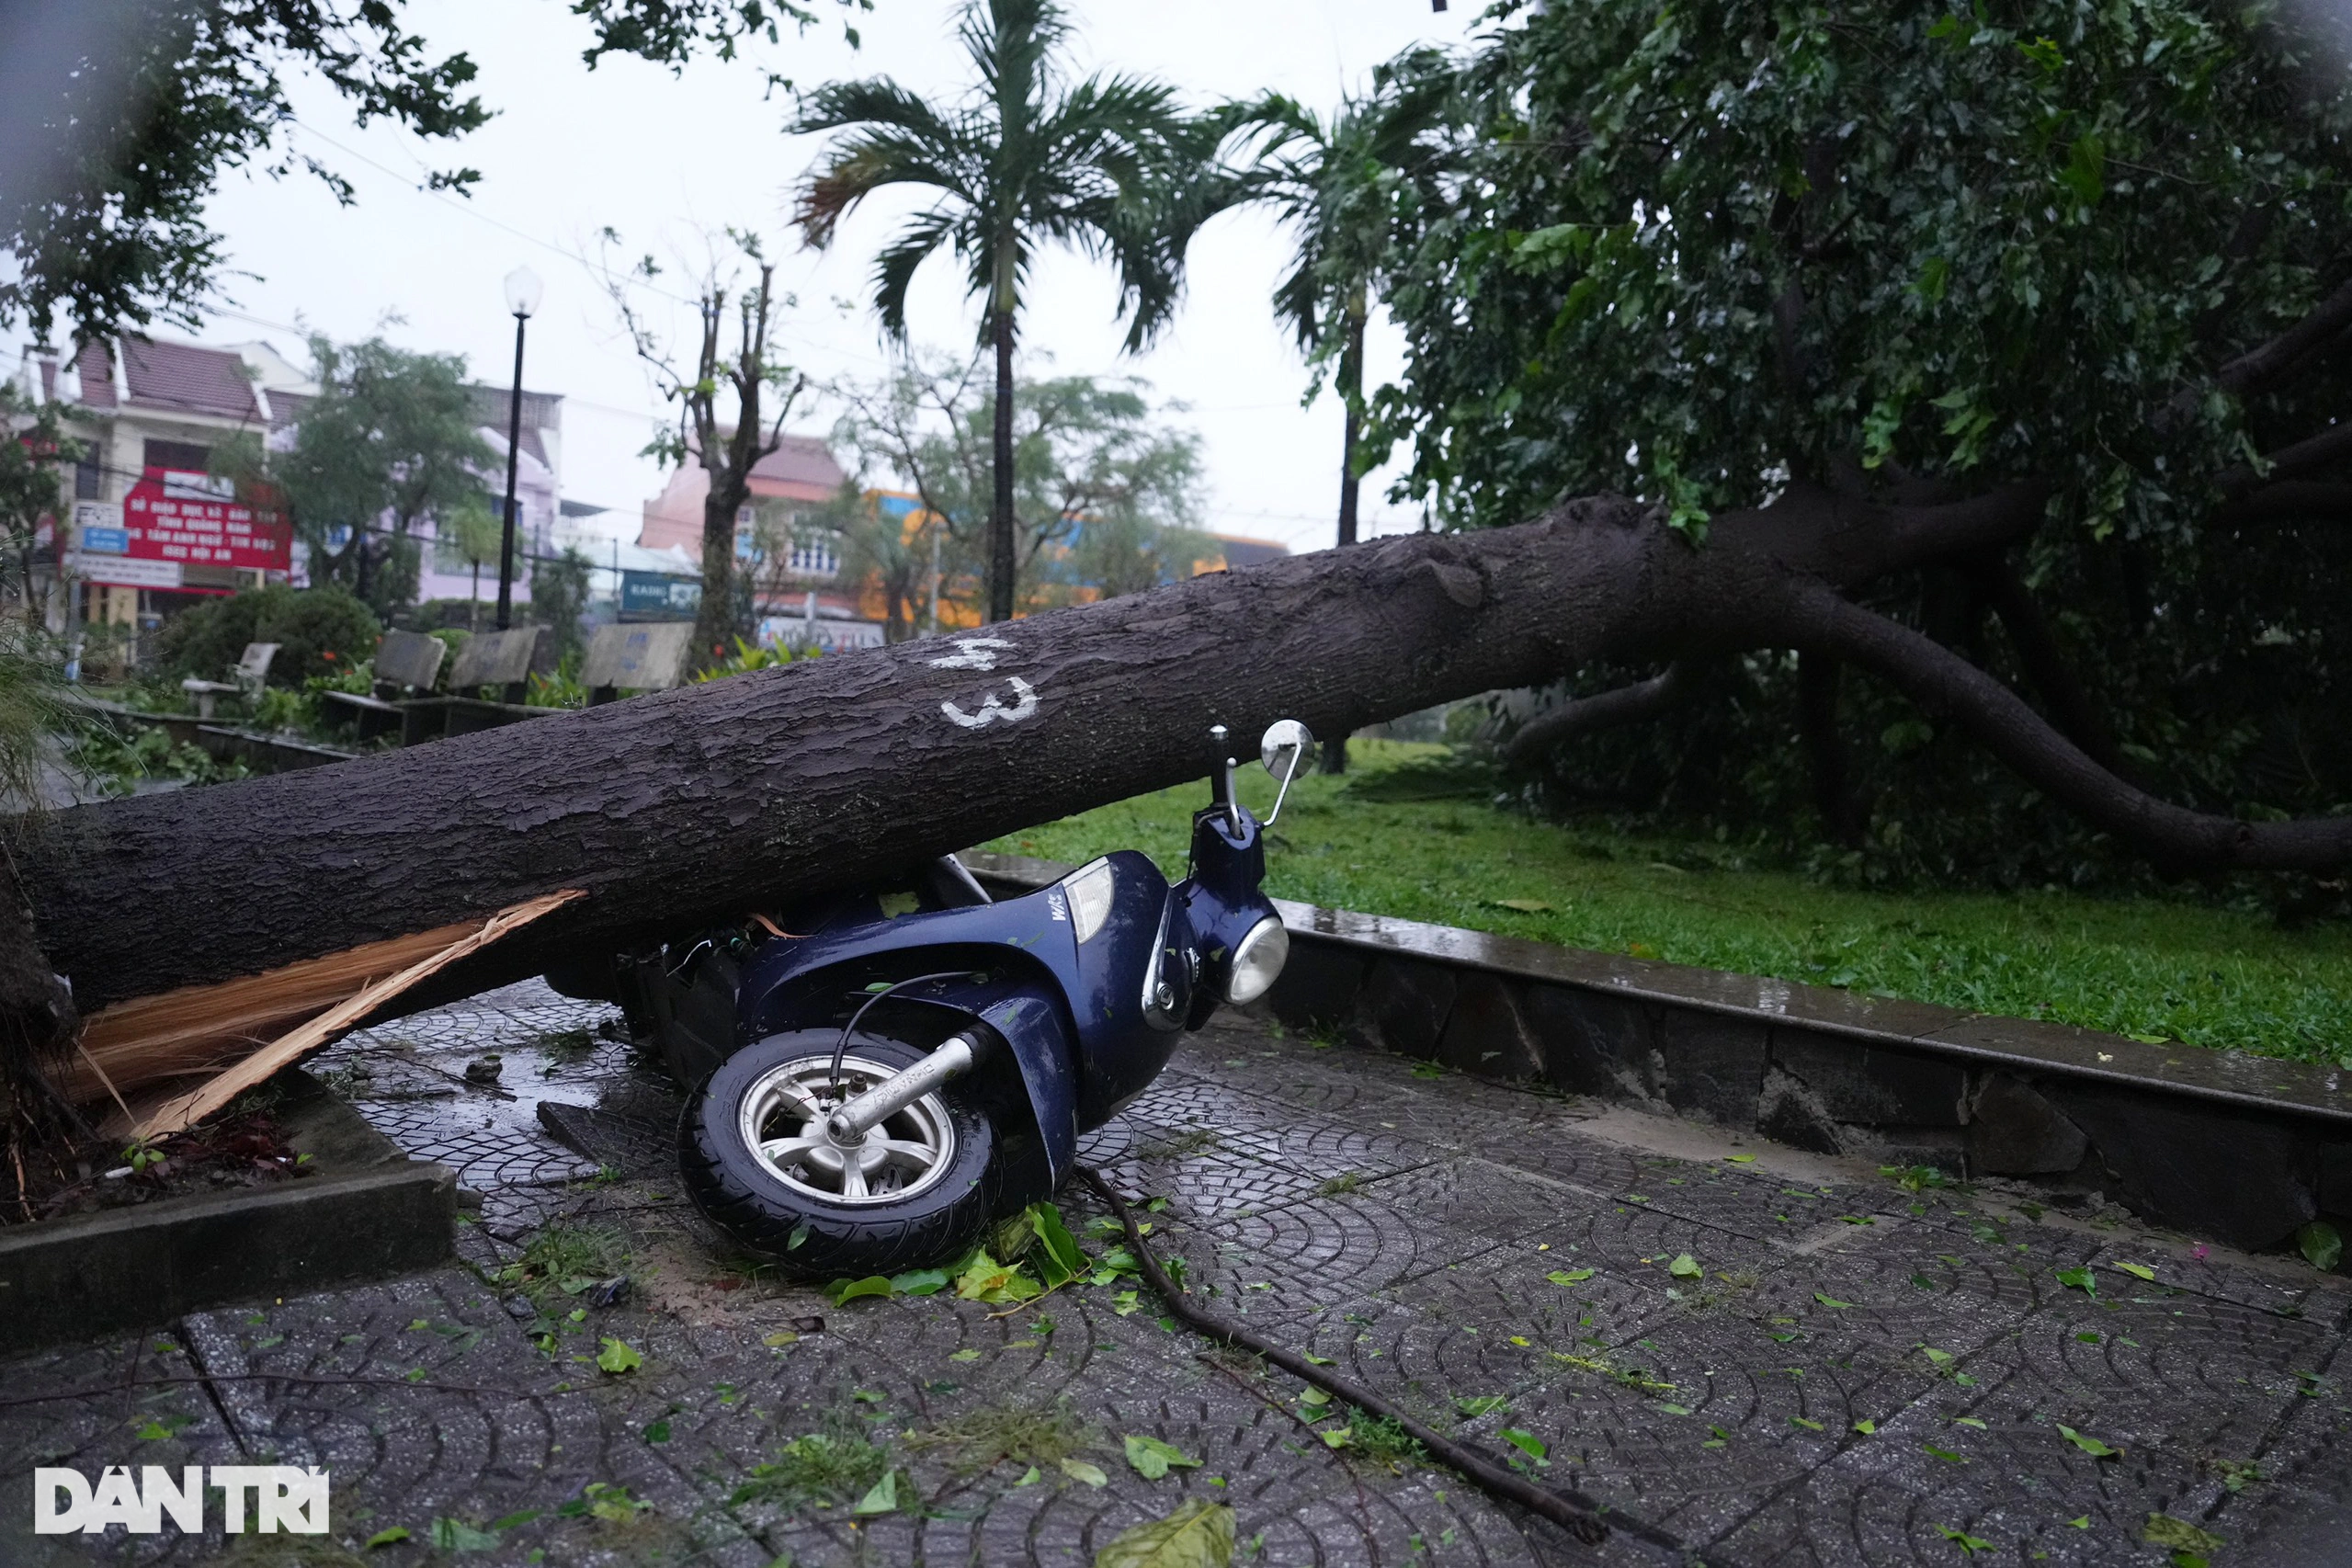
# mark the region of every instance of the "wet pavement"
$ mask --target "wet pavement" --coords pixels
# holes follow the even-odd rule
[[[1591,1549],[1389,1446],[1299,1398],[1301,1383],[1177,1330],[1131,1278],[1005,1307],[936,1296],[832,1303],[733,1251],[681,1199],[668,1145],[677,1100],[627,1049],[612,1011],[524,985],[351,1038],[313,1067],[411,1153],[451,1165],[474,1205],[459,1240],[465,1266],[359,1289],[193,1315],[159,1333],[1,1366],[0,1562],[585,1562],[1085,1564],[1118,1534],[1198,1498],[1232,1506],[1244,1564],[1542,1564],[1671,1562],[1623,1532]],[[1125,1193],[1161,1199],[1153,1239],[1216,1309],[1240,1315],[1475,1444],[1665,1531],[1711,1563],[2165,1563],[2184,1551],[2219,1564],[2352,1561],[2348,1282],[2153,1233],[2113,1208],[2045,1209],[2024,1190],[1943,1187],[1688,1124],[1502,1086],[1233,1018],[1189,1040],[1157,1085],[1081,1151]],[[319,1463],[333,1474],[333,1539],[207,1537],[32,1538],[22,1502],[33,1465]],[[1128,1438],[1151,1437],[1196,1460],[1147,1479]],[[1070,1188],[1062,1207],[1092,1254],[1108,1252],[1092,1203]],[[502,1269],[546,1259],[556,1278],[526,1290]]]

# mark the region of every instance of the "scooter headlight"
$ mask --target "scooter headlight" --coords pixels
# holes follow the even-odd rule
[[[1112,907],[1115,889],[1115,875],[1108,858],[1099,858],[1073,873],[1062,883],[1068,896],[1075,939],[1083,945],[1100,930]]]
[[[1270,915],[1257,923],[1235,946],[1227,987],[1227,1000],[1233,1005],[1245,1005],[1263,995],[1278,977],[1287,960],[1289,943],[1287,930],[1278,917]]]

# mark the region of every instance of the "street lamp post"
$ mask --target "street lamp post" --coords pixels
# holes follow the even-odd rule
[[[512,391],[496,615],[496,627],[503,631],[510,627],[516,537],[517,493],[526,320],[538,309],[544,290],[540,279],[527,265],[509,274],[505,281],[506,297],[517,323],[514,376]]]

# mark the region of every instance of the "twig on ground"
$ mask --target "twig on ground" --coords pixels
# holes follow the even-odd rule
[[[1075,1172],[1105,1202],[1124,1226],[1129,1245],[1152,1286],[1175,1315],[1208,1337],[1248,1350],[1377,1418],[1390,1419],[1434,1457],[1492,1495],[1516,1503],[1554,1523],[1585,1544],[1599,1544],[1613,1530],[1689,1560],[1692,1550],[1668,1533],[1611,1508],[1605,1522],[1601,1505],[1579,1493],[1541,1484],[1430,1428],[1381,1395],[1267,1339],[1244,1324],[1200,1307],[1176,1286],[1144,1240],[1126,1203],[1099,1174],[1081,1165]]]

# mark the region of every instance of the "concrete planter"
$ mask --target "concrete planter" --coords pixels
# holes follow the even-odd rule
[[[60,1344],[135,1332],[169,1323],[187,1312],[239,1301],[261,1301],[433,1267],[449,1258],[456,1206],[455,1176],[441,1165],[412,1161],[307,1074],[282,1074],[294,1092],[278,1113],[295,1150],[311,1154],[315,1174],[276,1186],[186,1196],[0,1231],[0,1358]]]
[[[1818,1152],[1935,1166],[1952,1176],[2003,1176],[2045,1183],[2057,1194],[2104,1190],[2148,1220],[2254,1250],[2279,1245],[2321,1213],[2352,1217],[2352,1096],[2339,1070],[2177,1045],[2155,1045],[2091,1031],[1278,901],[1292,939],[1290,962],[1265,1005],[1291,1027],[1324,1030],[1487,1078],[1522,1080],[1717,1123]],[[1051,862],[973,853],[963,858],[983,882],[1027,891],[1068,871]]]

